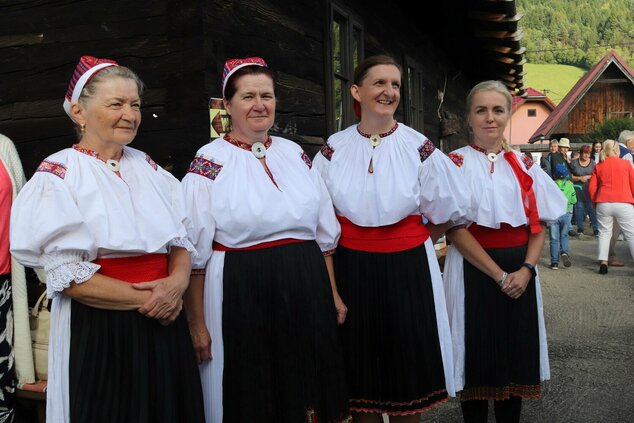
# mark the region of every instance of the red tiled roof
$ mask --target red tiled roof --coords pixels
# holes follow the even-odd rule
[[[521,96],[513,96],[512,103],[512,112],[515,112],[518,107],[522,104],[529,100],[534,101],[541,101],[545,102],[548,107],[553,110],[556,106],[545,94],[531,87],[528,87],[525,94]]]
[[[557,125],[563,117],[567,115],[583,96],[592,86],[610,64],[615,63],[634,84],[634,70],[612,49],[592,68],[582,76],[542,124],[529,139],[529,144],[538,141],[542,135],[548,140]]]

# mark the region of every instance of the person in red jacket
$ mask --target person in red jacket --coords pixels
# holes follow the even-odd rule
[[[600,262],[599,274],[606,274],[608,270],[608,252],[614,220],[619,224],[628,243],[632,257],[634,258],[634,169],[628,161],[619,158],[619,144],[613,140],[606,140],[603,144],[603,149],[600,154],[600,163],[595,166],[589,185],[589,193],[596,210],[599,230],[598,258]]]

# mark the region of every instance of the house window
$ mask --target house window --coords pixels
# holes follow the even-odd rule
[[[620,112],[608,112],[606,118],[606,119],[621,118],[632,118],[632,112],[630,111],[624,111]]]
[[[405,114],[406,124],[411,127],[421,132],[424,132],[423,97],[423,77],[422,66],[407,56],[405,59],[405,74],[401,93],[404,97],[406,107]]]
[[[529,109],[527,110],[528,116],[529,117],[536,117],[537,113],[536,115],[536,109]]]
[[[330,65],[329,73],[332,77],[328,79],[327,87],[329,95],[327,104],[328,128],[329,133],[333,133],[353,124],[356,120],[353,109],[353,100],[350,94],[354,69],[363,57],[363,27],[359,18],[343,7],[333,2],[331,6],[331,16],[329,32],[331,39],[328,64]]]

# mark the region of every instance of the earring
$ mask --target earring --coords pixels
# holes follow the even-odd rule
[[[85,133],[85,124],[80,124],[80,131],[82,134]]]

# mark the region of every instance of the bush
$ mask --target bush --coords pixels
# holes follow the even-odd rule
[[[634,119],[630,118],[614,118],[608,120],[601,124],[596,126],[594,130],[583,136],[581,142],[589,143],[598,141],[602,142],[607,139],[617,140],[620,133],[624,130],[634,130]]]

